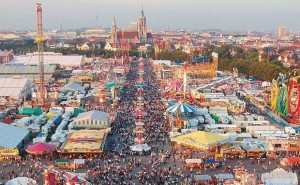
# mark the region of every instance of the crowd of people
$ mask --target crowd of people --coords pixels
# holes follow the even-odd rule
[[[169,125],[164,118],[166,108],[161,98],[161,87],[156,77],[156,74],[151,63],[147,61],[143,61],[143,69],[140,68],[140,62],[131,62],[124,86],[123,91],[119,98],[116,120],[113,122],[111,132],[108,137],[105,149],[105,153],[96,158],[87,161],[86,168],[76,170],[76,172],[84,172],[86,179],[94,185],[102,184],[104,185],[125,184],[129,185],[140,184],[151,185],[180,184],[197,184],[194,180],[194,175],[201,174],[233,173],[235,167],[243,170],[247,169],[251,171],[261,170],[256,167],[259,166],[266,171],[273,168],[278,165],[278,159],[270,164],[269,160],[256,162],[256,160],[251,161],[224,159],[218,165],[202,163],[198,169],[188,168],[185,163],[185,159],[193,157],[193,152],[188,150],[182,151],[171,146],[169,136],[168,138]],[[26,156],[23,160],[5,162],[0,171],[0,177],[8,180],[18,176],[24,176],[32,178],[38,181],[38,184],[42,184],[41,175],[42,177],[42,164],[51,162],[54,163],[54,158],[45,159],[33,158]],[[138,107],[148,114],[143,119],[143,127],[144,131],[142,135],[143,142],[151,147],[150,151],[135,152],[131,150],[131,146],[135,145],[138,135],[133,132],[137,121],[134,114]],[[143,105],[138,104],[138,96],[143,96]],[[142,81],[144,86],[136,86]],[[205,162],[205,157],[201,159]],[[199,156],[197,152],[196,156]]]

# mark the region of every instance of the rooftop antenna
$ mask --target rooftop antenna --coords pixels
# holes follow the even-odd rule
[[[98,14],[98,10],[97,13],[96,17],[97,25],[97,29],[99,29]]]

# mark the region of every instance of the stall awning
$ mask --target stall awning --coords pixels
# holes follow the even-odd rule
[[[85,159],[74,159],[74,164],[85,164]]]

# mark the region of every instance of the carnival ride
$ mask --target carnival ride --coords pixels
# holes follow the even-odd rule
[[[47,185],[54,185],[63,183],[71,185],[91,185],[91,183],[90,183],[84,179],[77,176],[77,174],[65,171],[53,166],[44,166],[44,184]]]
[[[299,85],[300,79],[300,69],[294,69],[293,71],[289,73],[287,80],[285,80],[285,76],[281,74],[279,76],[277,80],[273,80],[272,84],[270,101],[271,105],[271,109],[276,112],[278,112],[279,115],[283,117],[289,122],[293,124],[300,124],[300,83]]]

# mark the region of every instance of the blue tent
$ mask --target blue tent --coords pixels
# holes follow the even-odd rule
[[[206,158],[205,163],[212,164],[217,163],[219,162],[214,159],[207,159]]]
[[[62,119],[63,118],[59,117],[55,119],[54,123],[55,125],[59,125],[61,123]]]

